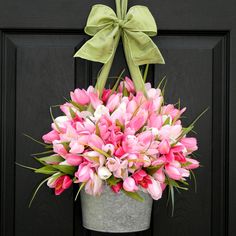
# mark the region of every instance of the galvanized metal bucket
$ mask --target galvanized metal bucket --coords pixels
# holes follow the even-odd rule
[[[121,191],[117,194],[113,193],[110,188],[106,186],[101,196],[96,197],[86,194],[84,190],[81,191],[81,200],[82,210],[83,226],[88,229],[96,231],[112,233],[116,233],[135,232],[147,230],[150,226],[152,206],[153,201],[149,194],[142,192],[138,193],[144,198],[144,202],[140,202],[129,197]]]

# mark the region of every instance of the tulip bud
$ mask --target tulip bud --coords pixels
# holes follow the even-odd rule
[[[105,180],[109,178],[112,174],[108,169],[109,168],[107,168],[103,166],[104,167],[99,167],[98,170],[98,176],[103,180]]]

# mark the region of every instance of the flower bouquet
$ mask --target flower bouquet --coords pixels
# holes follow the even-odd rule
[[[47,182],[48,187],[54,189],[55,195],[59,195],[74,184],[79,186],[76,196],[81,192],[83,223],[86,228],[106,232],[129,232],[145,230],[149,227],[152,203],[152,199],[157,200],[161,198],[166,186],[173,200],[174,194],[174,189],[187,189],[187,179],[192,173],[192,169],[199,168],[199,162],[192,158],[192,154],[197,148],[196,138],[186,136],[193,128],[196,120],[187,127],[182,127],[181,118],[186,109],[172,104],[165,104],[162,87],[162,80],[157,88],[153,88],[150,83],[146,83],[148,64],[153,63],[164,63],[164,59],[156,46],[149,37],[155,35],[157,30],[155,22],[147,7],[141,6],[134,6],[127,12],[127,1],[116,0],[117,15],[111,8],[100,4],[93,7],[89,16],[85,32],[92,36],[74,56],[103,63],[104,65],[98,77],[96,87],[89,86],[87,90],[78,88],[70,93],[70,98],[60,108],[64,115],[54,118],[50,109],[53,122],[51,126],[52,130],[42,137],[46,151],[34,158],[41,163],[42,167],[36,169],[28,167],[38,173],[49,175],[46,179],[41,182],[32,199],[43,183]],[[105,87],[114,56],[120,37],[122,38],[126,58],[132,80],[121,73],[111,90]],[[139,66],[147,63],[145,72],[141,73]],[[112,211],[114,204],[116,211]]]

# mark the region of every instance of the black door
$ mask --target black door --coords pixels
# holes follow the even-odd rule
[[[80,202],[73,203],[73,191],[69,191],[56,198],[48,188],[42,188],[30,210],[28,204],[35,185],[42,178],[15,166],[15,161],[29,165],[35,165],[34,161],[28,154],[38,152],[39,146],[21,135],[25,132],[37,138],[49,130],[50,118],[48,106],[63,103],[64,99],[74,87],[86,87],[93,82],[101,65],[73,58],[74,53],[87,38],[83,31],[84,26],[92,5],[96,3],[103,3],[114,7],[114,1],[78,0],[0,0],[0,56],[1,101],[1,236],[8,236],[75,236],[82,235],[86,236],[105,235],[83,229],[81,225]],[[130,5],[140,4],[147,5],[153,14],[159,26],[159,36],[153,39],[161,50],[166,62],[165,65],[152,66],[148,78],[156,85],[164,75],[168,77],[168,85],[166,89],[168,101],[174,103],[181,97],[181,104],[188,107],[186,124],[207,107],[211,109],[198,123],[196,129],[199,140],[198,158],[203,166],[196,174],[198,185],[196,194],[193,188],[176,196],[174,217],[170,217],[166,204],[166,196],[154,205],[151,230],[141,233],[134,233],[129,235],[178,236],[236,236],[236,189],[236,159],[234,153],[236,130],[236,114],[234,102],[236,102],[236,5],[234,0],[186,0],[182,1],[160,0],[129,0]],[[116,75],[125,65],[122,49],[118,49],[111,75]]]

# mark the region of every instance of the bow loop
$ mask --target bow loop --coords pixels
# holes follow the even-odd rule
[[[109,25],[111,25],[117,21],[117,17],[115,12],[109,7],[105,5],[99,4],[97,4],[93,6],[89,15],[87,21],[85,29],[85,33],[91,36],[94,36],[95,34]]]
[[[155,36],[157,33],[157,28],[156,23],[151,13],[147,7],[139,5],[138,5],[130,8],[126,16],[127,24],[126,22],[125,27],[127,30],[137,32],[135,31],[143,32],[150,36]]]

